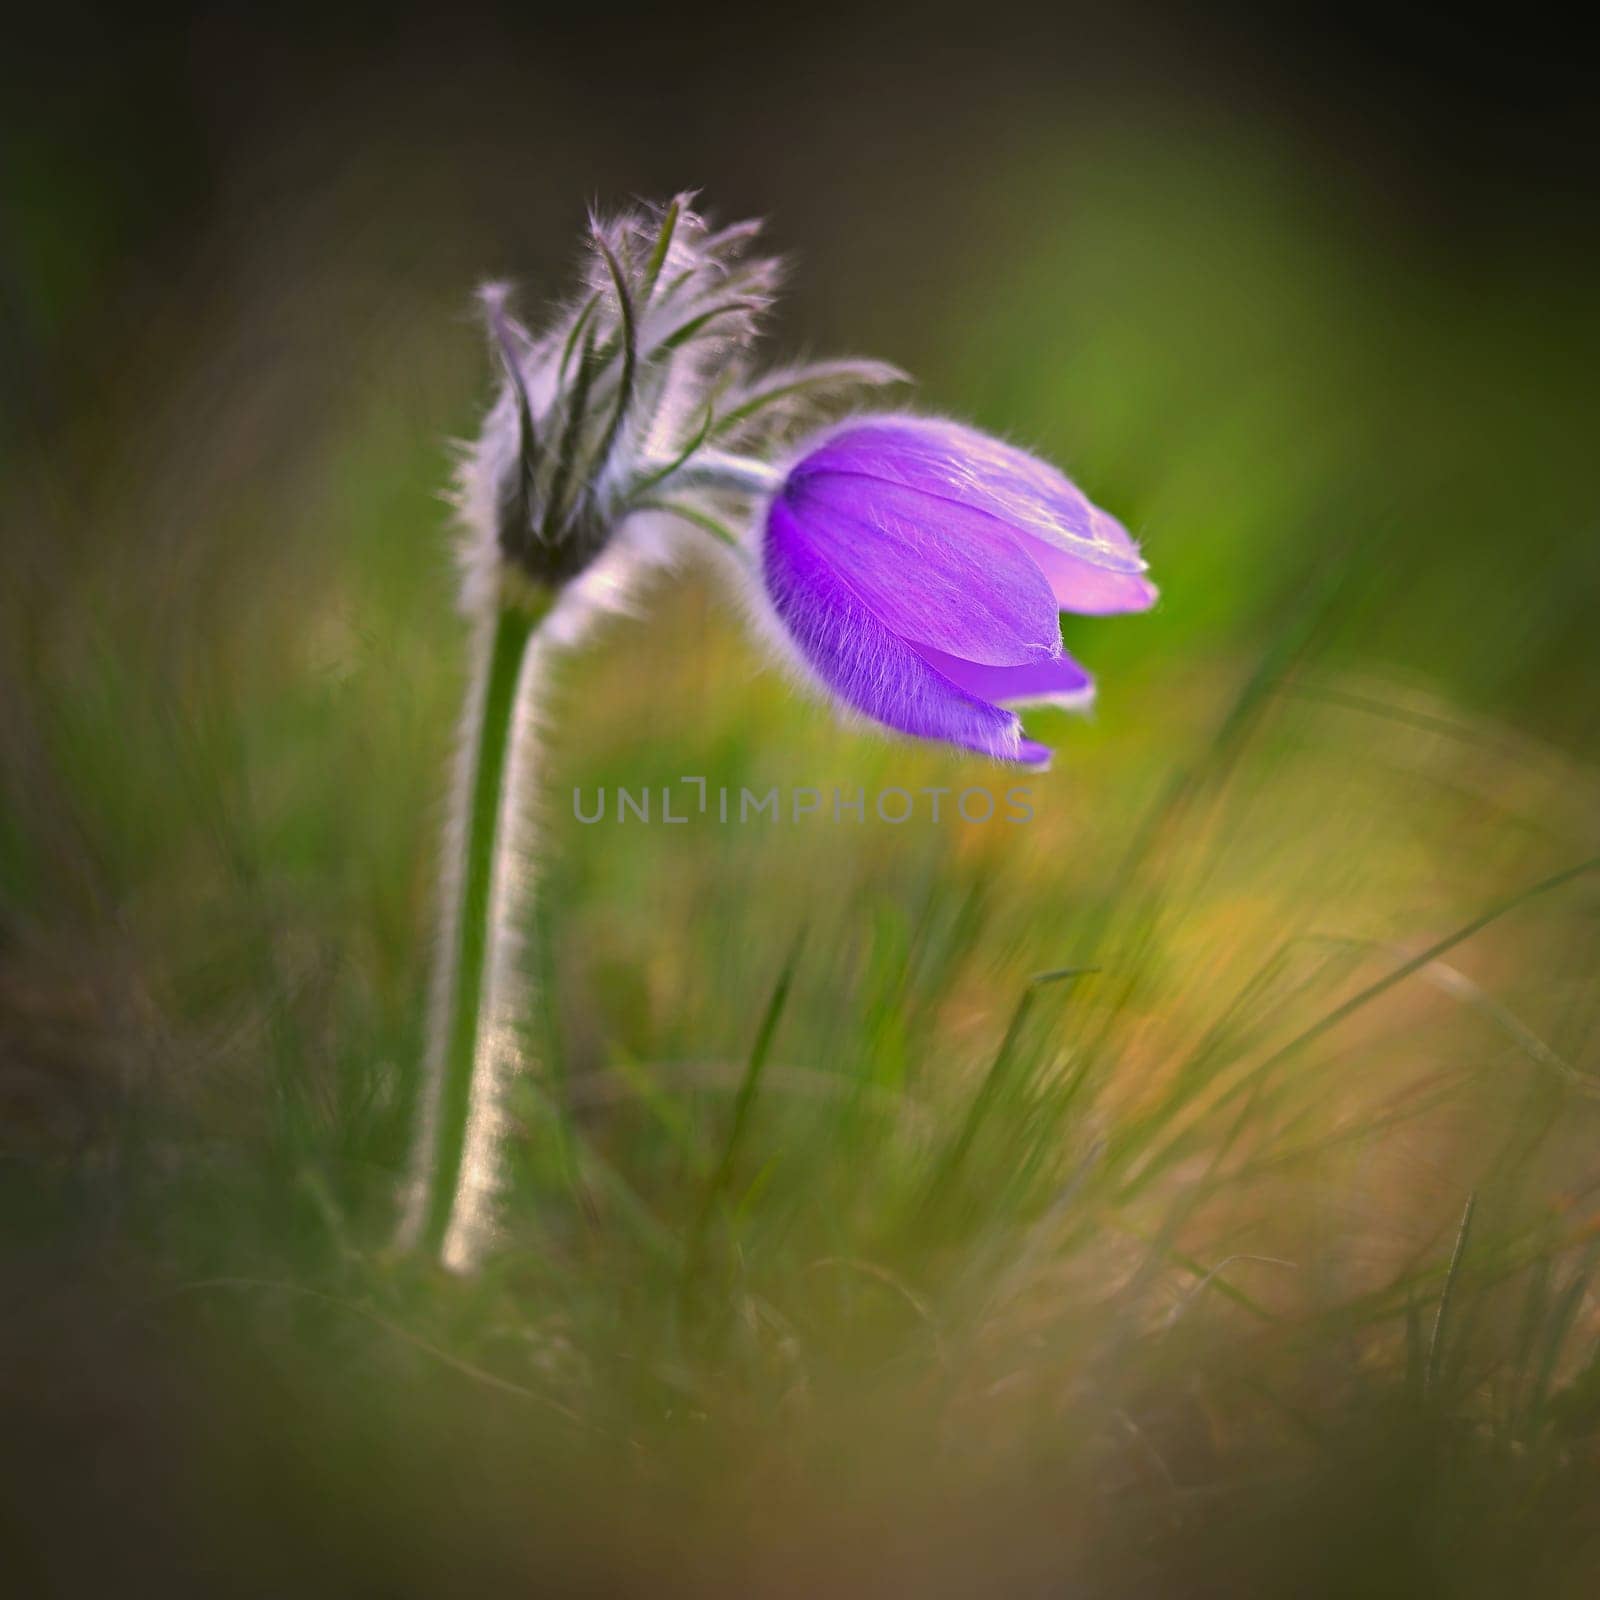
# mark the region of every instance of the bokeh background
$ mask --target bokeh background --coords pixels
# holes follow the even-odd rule
[[[116,9],[62,3],[15,26],[0,72],[0,1517],[18,1592],[757,1592],[1418,1593],[1593,1592],[1600,1311],[1592,1292],[1600,1054],[1600,675],[1592,381],[1600,351],[1591,66],[1531,16],[1489,31],[1443,13],[1134,6],[737,9]],[[547,1072],[529,1089],[504,1260],[461,1285],[384,1254],[417,1057],[443,777],[465,666],[441,487],[490,377],[470,293],[486,277],[517,279],[528,313],[565,290],[585,209],[692,187],[725,220],[758,213],[795,266],[772,350],[876,355],[917,375],[916,399],[1048,453],[1141,537],[1165,598],[1151,616],[1068,624],[1103,687],[1095,719],[1037,718],[1059,755],[1027,825],[577,827],[573,787],[994,784],[990,768],[840,727],[769,668],[721,586],[692,562],[563,667],[551,719],[546,888],[533,937],[543,982]],[[793,981],[750,1116],[733,1114],[758,1026],[782,971]]]

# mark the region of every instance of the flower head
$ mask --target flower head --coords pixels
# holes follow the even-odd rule
[[[505,286],[489,286],[481,297],[502,380],[478,440],[465,451],[457,481],[471,610],[566,600],[545,634],[570,640],[594,611],[626,596],[632,571],[672,558],[671,525],[709,532],[750,560],[734,529],[754,505],[766,507],[758,589],[803,665],[842,705],[895,730],[1026,764],[1044,765],[1050,752],[1024,736],[1014,706],[1042,702],[1082,708],[1094,694],[1090,675],[1062,650],[1058,611],[1098,614],[1146,609],[1156,597],[1128,533],[1045,462],[957,423],[893,414],[860,417],[819,434],[785,473],[769,463],[864,393],[903,377],[882,362],[839,360],[760,370],[753,359],[758,326],[781,281],[779,263],[754,251],[758,223],[711,229],[683,196],[590,223],[581,288],[536,335],[513,316]]]
[[[1047,463],[972,429],[947,421],[889,414],[846,423],[814,445],[790,468],[767,509],[762,550],[762,585],[778,620],[806,666],[843,705],[889,728],[1036,767],[1048,763],[1049,749],[1024,737],[1013,706],[1040,703],[1082,708],[1093,698],[1093,679],[1062,647],[1058,612],[1099,614],[1148,609],[1157,596],[1128,532]]]
[[[473,597],[502,602],[528,584],[553,591],[571,584],[611,546],[635,540],[644,512],[715,524],[720,496],[748,487],[728,450],[766,450],[824,405],[902,376],[881,362],[846,361],[812,364],[756,375],[750,356],[760,318],[773,300],[782,275],[779,261],[751,251],[760,226],[752,221],[714,230],[692,210],[686,193],[666,204],[590,221],[581,287],[537,336],[512,315],[506,285],[489,285],[481,294],[490,340],[502,372],[498,393],[478,438],[463,454],[456,496],[467,536],[465,554]]]

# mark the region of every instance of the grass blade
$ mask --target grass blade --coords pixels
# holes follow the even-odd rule
[[[1423,1384],[1423,1399],[1431,1399],[1437,1390],[1445,1350],[1446,1334],[1469,1239],[1478,1194],[1474,1191],[1468,1196],[1462,1215],[1450,1263],[1442,1290],[1430,1340]]]
[[[705,1193],[691,1233],[685,1259],[682,1293],[685,1302],[691,1299],[703,1267],[706,1243],[712,1221],[730,1184],[776,1031],[786,1006],[805,941],[804,931],[798,936],[772,990],[745,1067],[721,1155]]]

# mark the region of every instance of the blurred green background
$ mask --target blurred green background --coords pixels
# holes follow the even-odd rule
[[[1593,492],[1596,226],[1590,70],[1534,21],[1488,35],[1444,16],[1121,8],[632,12],[197,9],[142,17],[68,4],[29,21],[0,67],[0,1522],[20,1592],[803,1592],[1590,1593],[1595,1572],[1600,1310],[1588,1287],[1599,1204],[1600,882],[1580,868],[1600,851],[1600,549]],[[1070,622],[1067,642],[1101,677],[1095,718],[1029,721],[1059,751],[1028,825],[577,826],[573,787],[994,784],[986,765],[844,729],[771,670],[721,587],[692,563],[563,666],[551,715],[545,889],[537,928],[547,1071],[527,1092],[505,1257],[481,1281],[450,1283],[384,1255],[419,1046],[443,775],[465,671],[442,489],[490,378],[470,291],[509,275],[529,312],[565,290],[584,210],[688,186],[722,219],[761,214],[795,269],[770,348],[884,357],[917,376],[916,404],[968,418],[1055,458],[1141,537],[1164,598],[1149,617]],[[732,1115],[759,1022],[803,930],[786,1007],[748,1119]]]

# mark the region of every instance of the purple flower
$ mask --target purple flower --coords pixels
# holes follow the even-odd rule
[[[1098,615],[1148,609],[1157,597],[1137,548],[1125,529],[1047,463],[960,424],[902,415],[856,420],[834,431],[790,468],[768,509],[763,547],[763,584],[778,618],[809,670],[847,707],[895,730],[1035,767],[1048,764],[1049,748],[1025,738],[1012,706],[1044,703],[1081,709],[1093,698],[1093,679],[1061,647],[1059,611]]]

